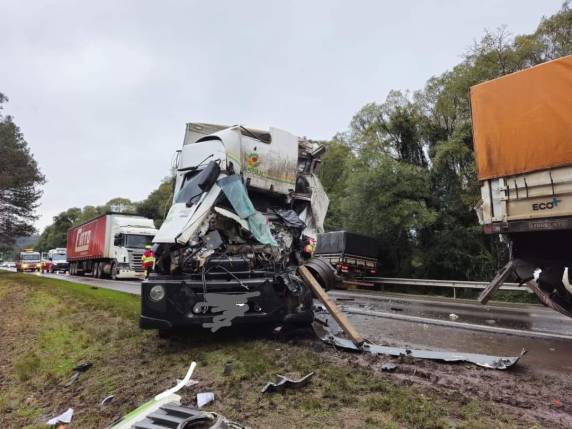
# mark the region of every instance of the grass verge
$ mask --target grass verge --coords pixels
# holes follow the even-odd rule
[[[194,378],[200,382],[196,387],[182,389],[183,403],[192,405],[197,391],[213,391],[217,399],[208,408],[252,427],[436,428],[516,428],[508,419],[485,410],[479,402],[425,395],[414,388],[395,385],[390,378],[379,376],[332,358],[332,351],[322,348],[310,337],[286,342],[270,340],[259,335],[186,336],[169,341],[159,339],[154,332],[139,331],[136,323],[139,309],[139,297],[58,280],[19,274],[0,273],[0,322],[3,332],[0,342],[0,413],[4,428],[45,427],[42,422],[72,406],[76,412],[70,428],[97,428],[104,427],[168,387],[184,374],[191,361],[199,363]],[[316,371],[313,381],[302,389],[273,394],[261,394],[260,389],[277,374],[299,376]],[[68,387],[73,366],[88,361],[94,365]],[[112,393],[115,399],[107,407],[98,406],[101,400]],[[229,375],[223,375],[225,363],[233,367]]]

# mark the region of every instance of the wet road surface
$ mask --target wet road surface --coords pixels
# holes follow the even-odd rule
[[[568,378],[572,371],[572,320],[539,305],[499,303],[483,306],[472,301],[433,297],[407,296],[396,294],[343,291],[330,291],[331,295],[344,310],[360,333],[374,343],[424,349],[443,350],[511,356],[518,355],[523,348],[529,352],[519,363],[537,372],[557,375]],[[138,295],[140,294],[140,281],[117,281],[56,274],[43,274],[46,276]],[[498,328],[508,332],[496,332],[493,328]],[[533,333],[547,334],[546,338]],[[484,332],[481,327],[493,329]],[[458,327],[455,323],[462,324],[463,330]],[[452,321],[449,314],[456,314]]]
[[[481,330],[487,332],[496,332],[520,334],[525,331],[534,336],[546,338],[560,338],[572,340],[572,319],[569,318],[541,305],[494,302],[487,305],[482,305],[476,301],[430,296],[415,296],[400,294],[376,293],[357,291],[330,291],[330,295],[336,298],[337,303],[348,312],[355,314],[369,315],[396,320],[420,321],[419,318],[429,319],[425,322],[445,326],[454,326]]]

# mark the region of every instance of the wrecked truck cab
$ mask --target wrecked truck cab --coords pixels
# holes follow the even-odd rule
[[[323,146],[311,141],[274,128],[264,131],[235,126],[230,127],[207,124],[188,124],[183,147],[178,156],[173,204],[162,226],[154,238],[156,262],[155,271],[142,285],[140,326],[145,329],[166,329],[189,326],[200,326],[215,331],[235,324],[254,323],[278,324],[285,323],[309,324],[313,319],[312,293],[297,274],[297,267],[307,262],[311,255],[304,253],[304,246],[321,232],[329,201],[316,174]]]

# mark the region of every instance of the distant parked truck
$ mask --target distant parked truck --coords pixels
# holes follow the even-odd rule
[[[47,259],[42,267],[42,272],[46,271],[50,273],[59,272],[67,272],[69,269],[69,264],[67,260],[66,248],[56,248],[48,251],[47,254]]]
[[[338,273],[345,277],[353,277],[363,275],[376,275],[378,267],[379,246],[377,240],[371,237],[345,231],[334,231],[325,233],[318,234],[317,245],[314,255],[328,260],[336,269]]]
[[[41,257],[40,253],[30,250],[25,250],[17,254],[16,261],[16,268],[17,272],[33,271],[39,271],[41,268]]]
[[[97,217],[89,221],[68,230],[67,243],[67,258],[71,275],[82,275],[89,274],[94,277],[100,278],[109,276],[114,279],[143,277],[143,270],[141,259],[145,246],[151,243],[153,238],[157,231],[152,220],[138,215],[119,213],[108,213]]]

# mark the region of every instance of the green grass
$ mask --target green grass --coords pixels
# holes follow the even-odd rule
[[[187,336],[168,341],[158,339],[154,332],[140,331],[136,323],[139,312],[139,298],[123,293],[28,275],[0,273],[0,316],[6,323],[6,338],[0,339],[0,347],[10,351],[6,357],[12,364],[7,367],[0,366],[0,380],[7,380],[0,391],[0,413],[7,422],[5,427],[22,427],[40,424],[46,416],[53,416],[72,406],[76,412],[71,429],[103,427],[175,383],[176,378],[182,377],[191,361],[199,363],[194,377],[200,381],[200,391],[214,391],[216,399],[211,409],[253,427],[322,427],[453,428],[509,427],[501,415],[491,419],[478,402],[470,402],[464,406],[461,402],[436,396],[426,396],[410,387],[397,386],[387,377],[379,377],[364,369],[356,368],[333,359],[330,353],[317,353],[306,345],[273,341],[263,337],[237,337]],[[274,394],[261,394],[260,389],[277,374],[299,377],[312,371],[317,373],[307,386]],[[76,364],[89,361],[95,364],[69,388],[65,387]],[[193,404],[197,389],[182,389],[183,403]],[[110,406],[102,410],[96,405],[108,394],[117,395]],[[225,362],[232,362],[231,374],[223,375]]]

